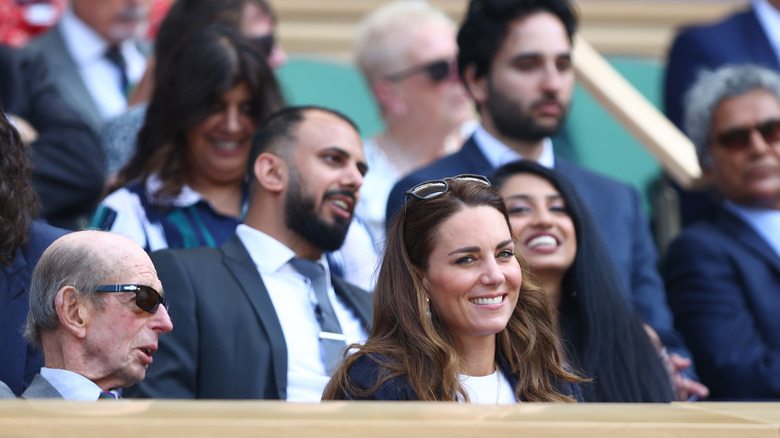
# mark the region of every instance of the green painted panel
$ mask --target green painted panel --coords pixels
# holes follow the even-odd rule
[[[277,70],[277,75],[284,94],[289,104],[299,105],[306,104],[315,104],[338,110],[349,116],[358,124],[362,138],[367,138],[380,131],[384,126],[370,91],[361,74],[351,63],[310,57],[292,57],[289,62]]]

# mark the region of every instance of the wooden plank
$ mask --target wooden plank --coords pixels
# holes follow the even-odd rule
[[[687,404],[526,404],[491,406],[450,403],[391,402],[329,402],[321,404],[302,404],[273,401],[202,401],[130,400],[90,403],[55,400],[0,400],[0,437],[37,437],[46,436],[92,438],[104,437],[107,433],[116,438],[145,436],[188,437],[224,436],[235,437],[257,437],[390,438],[428,438],[432,436],[516,438],[520,436],[551,437],[648,437],[719,438],[723,437],[780,438],[780,423],[768,421],[759,421],[730,414],[735,407],[724,406],[719,409],[690,409]],[[767,405],[766,410],[780,410],[780,403]]]

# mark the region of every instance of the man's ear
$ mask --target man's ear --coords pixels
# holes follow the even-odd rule
[[[260,185],[266,190],[273,193],[278,193],[284,190],[287,184],[288,169],[287,164],[283,158],[270,153],[261,153],[254,163],[253,172]]]
[[[374,95],[380,107],[384,111],[395,114],[404,114],[407,110],[407,106],[406,102],[403,98],[396,83],[388,80],[381,79],[374,82],[371,86]]]
[[[467,90],[478,106],[486,102],[488,95],[488,74],[485,75],[478,78],[476,76],[476,64],[470,64],[464,69],[463,80]]]
[[[81,339],[85,337],[93,306],[88,307],[87,300],[81,295],[79,291],[72,286],[63,286],[57,293],[55,300],[55,306],[59,319],[61,325],[75,336]]]

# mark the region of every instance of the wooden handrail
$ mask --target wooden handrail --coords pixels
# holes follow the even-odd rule
[[[306,437],[335,438],[398,437],[411,438],[487,436],[492,438],[528,436],[537,437],[575,436],[579,438],[611,437],[654,438],[660,436],[674,438],[721,438],[737,436],[751,438],[780,438],[780,403],[569,404],[546,404],[528,403],[494,406],[447,403],[399,402],[328,402],[320,404],[302,404],[273,401],[151,401],[129,400],[94,402],[72,402],[61,400],[1,400],[0,405],[0,437],[105,438],[167,437],[226,437],[301,438]]]
[[[659,160],[665,170],[684,188],[691,188],[698,184],[701,174],[694,146],[688,138],[663,114],[620,74],[583,38],[577,37],[575,41],[572,56],[574,68],[580,83]]]

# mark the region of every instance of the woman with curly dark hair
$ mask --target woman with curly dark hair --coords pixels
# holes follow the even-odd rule
[[[29,305],[28,293],[32,271],[40,256],[50,243],[66,232],[34,220],[37,213],[37,197],[31,182],[31,168],[26,149],[18,133],[0,107],[0,351],[3,355],[0,365],[0,381],[5,382],[17,396],[28,385],[43,363],[41,353],[27,345],[21,334],[20,328],[24,325]]]
[[[407,191],[407,203],[390,228],[385,253],[374,294],[374,322],[372,332],[364,345],[351,345],[357,350],[340,365],[324,392],[323,399],[456,401],[486,404],[506,404],[521,401],[548,401],[569,402],[582,400],[577,384],[581,379],[566,369],[548,298],[543,291],[531,283],[522,259],[517,255],[504,202],[485,177],[474,175],[461,175],[443,180],[424,182]]]

